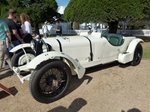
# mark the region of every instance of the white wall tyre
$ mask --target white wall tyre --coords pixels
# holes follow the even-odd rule
[[[27,49],[25,50],[27,55],[24,55],[26,54],[22,51],[24,50],[21,50],[13,55],[11,59],[12,65],[13,67],[17,67],[27,64],[27,58],[28,58],[30,62],[35,56],[35,52],[31,49]]]
[[[64,96],[70,84],[71,72],[70,68],[68,66],[65,62],[61,61],[54,61],[47,63],[41,68],[37,70],[32,73],[29,82],[29,87],[31,94],[36,101],[43,103],[49,103],[57,100]]]
[[[135,49],[135,50],[132,62],[131,63],[132,66],[136,66],[136,65],[140,64],[142,58],[143,50],[142,45],[139,43],[138,43]]]

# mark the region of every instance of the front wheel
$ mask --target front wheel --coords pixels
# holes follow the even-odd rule
[[[43,103],[49,103],[57,100],[61,98],[65,93],[69,86],[71,75],[71,71],[67,64],[65,62],[61,61],[53,61],[48,63],[41,68],[33,72],[32,73],[29,82],[29,87],[31,94],[36,101]]]
[[[137,65],[141,62],[143,51],[142,45],[139,43],[140,44],[136,44],[138,45],[136,46],[134,54],[133,59],[131,63],[132,66],[136,66]]]
[[[13,67],[17,67],[21,66],[26,65],[28,61],[30,62],[34,57],[35,59],[35,52],[31,49],[25,49],[26,55],[23,50],[18,51],[20,52],[15,53],[11,59],[12,65]]]

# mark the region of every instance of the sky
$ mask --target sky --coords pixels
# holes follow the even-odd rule
[[[70,0],[56,0],[56,1],[58,4],[58,6],[67,6]]]

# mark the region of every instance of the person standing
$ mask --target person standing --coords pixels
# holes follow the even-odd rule
[[[44,24],[42,28],[42,31],[44,38],[47,38],[48,35],[48,31],[47,22],[44,22]]]
[[[13,20],[15,23],[17,30],[18,35],[21,37],[22,40],[23,31],[21,27],[21,25],[18,21],[17,18],[14,18]]]
[[[11,41],[11,35],[8,27],[5,21],[1,19],[0,20],[0,69],[1,71],[3,64],[4,66],[5,61],[6,61],[11,69],[12,69],[11,63],[9,55],[7,51],[6,40],[6,35],[8,38],[9,44]]]
[[[25,42],[26,43],[30,43],[32,39],[32,32],[33,34],[32,29],[29,17],[27,14],[22,13],[20,16],[20,19],[22,24],[21,28],[22,27],[23,32],[24,36],[23,34],[23,39]]]
[[[32,35],[32,29],[30,20],[28,15],[24,13],[23,13],[20,15],[20,19],[22,23],[22,26],[21,26],[24,34],[28,33]]]
[[[53,29],[56,33],[56,38],[58,36],[62,36],[62,28],[59,21],[56,21],[56,30],[55,28]]]
[[[9,11],[9,15],[7,19],[5,20],[9,28],[11,35],[12,39],[11,40],[13,45],[16,46],[20,44],[20,41],[23,45],[24,42],[19,35],[17,31],[17,28],[15,22],[13,21],[15,17],[16,19],[16,16],[17,12],[15,10],[11,9]]]

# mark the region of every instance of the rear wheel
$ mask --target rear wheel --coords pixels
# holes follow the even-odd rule
[[[46,64],[46,65],[41,68],[37,70],[32,73],[30,78],[29,85],[30,90],[31,94],[36,101],[43,103],[49,103],[57,100],[64,96],[64,95],[67,90],[69,86],[71,76],[71,72],[70,69],[66,63],[62,61],[53,61]]]
[[[131,63],[132,66],[136,66],[137,65],[141,62],[143,51],[142,45],[139,43],[140,44],[136,44],[138,45],[136,46],[133,59]]]

